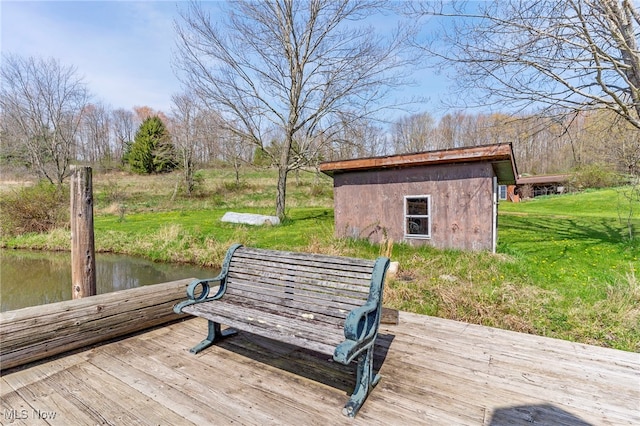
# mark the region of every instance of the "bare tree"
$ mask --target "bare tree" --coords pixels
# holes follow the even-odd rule
[[[478,121],[477,116],[472,114],[461,111],[457,111],[444,115],[440,120],[437,127],[438,135],[436,139],[436,146],[441,149],[446,149],[478,145],[482,144],[478,130]]]
[[[349,128],[350,132],[348,139],[356,141],[356,146],[358,147],[357,156],[364,157],[381,156],[389,153],[390,149],[386,131],[380,126],[368,121],[366,121],[357,126],[352,126]]]
[[[385,129],[374,122],[370,120],[361,120],[361,122],[355,123],[345,126],[341,137],[336,139],[331,153],[322,155],[319,159],[326,160],[335,160],[351,158],[379,156],[389,152],[387,133]]]
[[[224,126],[220,115],[214,110],[204,108],[200,110],[198,123],[202,126],[201,133],[202,137],[200,139],[202,143],[197,143],[195,155],[199,162],[203,164],[224,160],[224,157],[221,140],[225,138]]]
[[[255,145],[245,140],[241,139],[237,133],[230,131],[228,128],[220,133],[218,143],[221,159],[233,166],[235,177],[235,183],[236,187],[240,187],[240,171],[243,165],[249,164],[252,159],[252,154],[254,153]]]
[[[50,59],[25,58],[15,55],[5,55],[0,68],[1,83],[0,88],[0,104],[3,121],[9,132],[6,136],[15,144],[22,144],[28,153],[30,166],[39,178],[44,178],[53,183],[61,184],[67,175],[83,110],[89,98],[87,89],[82,79],[78,76],[75,68],[61,65],[58,60]]]
[[[88,162],[94,164],[100,163],[104,166],[109,166],[113,159],[113,150],[111,144],[111,113],[107,107],[102,103],[90,103],[83,108],[81,123],[79,130],[78,151],[77,158]]]
[[[115,143],[114,150],[114,157],[120,160],[123,165],[124,163],[124,155],[134,138],[136,131],[140,124],[136,119],[135,115],[132,111],[121,108],[112,111],[111,118],[113,137]]]
[[[184,182],[187,193],[190,197],[195,187],[194,174],[196,169],[195,158],[195,145],[198,140],[198,136],[199,128],[196,123],[198,112],[198,106],[194,98],[186,94],[174,94],[172,97],[173,104],[170,117],[168,122],[173,143],[176,148],[184,178]]]
[[[397,120],[392,127],[392,136],[395,153],[410,153],[436,149],[440,148],[437,143],[437,139],[435,129],[435,119],[428,113],[421,113],[403,117]]]
[[[611,144],[613,147],[611,155],[615,160],[617,164],[621,165],[621,171],[636,176],[640,176],[640,138],[637,137],[637,132],[633,132],[628,123],[620,123],[622,124],[612,126],[609,135],[610,138],[615,140],[618,143]],[[640,192],[637,188],[636,193]]]
[[[495,0],[475,3],[459,1],[411,3],[413,11],[422,16],[436,16],[444,24],[438,37],[422,45],[428,52],[440,59],[436,66],[440,68],[447,66],[453,69],[463,105],[498,105],[502,111],[507,106],[523,109],[532,106],[541,107],[547,112],[572,112],[591,109],[606,109],[614,112],[640,131],[640,51],[638,46],[640,34],[640,15],[632,0]]]
[[[191,93],[173,94],[172,99],[173,106],[169,119],[171,135],[180,161],[187,193],[190,197],[195,187],[196,182],[194,177],[203,157],[202,153],[211,145],[208,141],[216,136],[220,121],[215,114],[204,111],[197,98]]]
[[[583,114],[574,121],[567,131],[572,140],[577,140],[582,152],[582,162],[587,164],[594,163],[607,164],[620,173],[640,176],[640,138],[636,129],[629,123],[609,111],[597,111]]]
[[[304,160],[316,156],[304,151],[309,148],[317,149],[322,143],[330,143],[340,127],[376,113],[386,103],[391,103],[390,90],[406,83],[408,68],[404,66],[417,57],[407,55],[406,31],[398,30],[385,39],[373,27],[364,25],[363,20],[380,11],[383,1],[313,0],[305,1],[275,0],[270,1],[241,1],[224,3],[220,20],[216,24],[201,4],[191,3],[176,26],[178,37],[178,56],[176,65],[182,72],[183,82],[214,109],[220,111],[229,129],[238,136],[238,140],[249,141],[264,152],[269,152],[267,133],[276,131],[282,135],[280,154],[276,161],[279,170],[276,201],[276,213],[280,218],[285,216],[286,187],[288,172],[306,164]],[[295,155],[295,146],[305,155]]]

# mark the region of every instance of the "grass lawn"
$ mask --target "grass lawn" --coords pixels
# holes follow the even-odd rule
[[[498,254],[415,248],[395,243],[390,257],[400,263],[400,274],[389,281],[385,294],[385,304],[403,310],[631,351],[640,351],[640,201],[630,203],[626,195],[631,188],[620,188],[541,198],[517,204],[500,203]],[[254,227],[219,222],[226,211],[274,214],[275,171],[243,171],[241,181],[236,183],[233,169],[204,170],[204,182],[198,195],[188,198],[176,191],[179,174],[143,177],[120,173],[94,176],[96,250],[137,255],[164,262],[188,262],[215,266],[219,264],[228,246],[235,242],[267,248],[321,252],[350,256],[373,257],[385,253],[386,247],[355,240],[334,238],[332,188],[330,178],[312,173],[289,176],[286,222],[272,227]],[[3,247],[14,247],[69,250],[69,236],[67,230],[56,230],[47,234],[34,234],[2,239]]]
[[[517,259],[530,283],[550,297],[539,305],[540,317],[535,321],[537,332],[558,337],[639,351],[640,317],[640,214],[640,204],[629,205],[630,188],[619,188],[540,198],[517,204],[504,203],[500,206],[499,251]]]

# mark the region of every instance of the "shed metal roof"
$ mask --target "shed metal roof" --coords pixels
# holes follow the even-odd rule
[[[561,184],[566,183],[570,180],[571,176],[570,174],[560,174],[556,175],[540,175],[520,177],[516,180],[518,185],[533,185],[556,184]]]
[[[320,171],[330,176],[336,173],[411,167],[441,164],[450,164],[483,161],[491,163],[500,184],[516,184],[517,171],[511,143],[496,144],[458,148],[388,156],[361,158],[320,163]]]

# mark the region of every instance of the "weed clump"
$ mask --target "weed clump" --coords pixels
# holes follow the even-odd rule
[[[217,195],[225,195],[236,194],[240,193],[244,191],[249,191],[253,188],[250,184],[245,181],[224,181],[217,185],[213,192]]]
[[[57,228],[68,226],[69,222],[70,197],[68,188],[42,182],[34,186],[26,187],[0,196],[0,224],[3,235],[21,235],[29,233],[45,233]]]

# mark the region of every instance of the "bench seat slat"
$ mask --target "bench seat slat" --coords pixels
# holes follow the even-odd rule
[[[206,307],[198,311],[200,315],[205,314],[220,318],[222,324],[232,325],[231,321],[235,322],[241,330],[246,330],[245,324],[263,329],[261,334],[270,330],[278,335],[287,336],[294,338],[304,337],[306,340],[334,345],[334,347],[345,338],[338,324],[321,323],[314,318],[299,316],[295,318],[282,315],[282,312],[276,312],[270,311],[262,306],[258,307],[236,300],[230,300],[215,305],[201,305]],[[189,312],[186,308],[184,312]]]
[[[345,319],[348,313],[338,311],[326,313],[319,313],[301,306],[289,306],[285,304],[280,304],[262,300],[257,300],[236,296],[228,297],[228,303],[245,307],[249,309],[261,310],[275,316],[285,318],[286,326],[292,326],[291,321],[298,322],[305,327],[312,324],[315,328],[324,329],[323,333],[329,332],[334,333],[344,338],[343,331]],[[293,324],[293,328],[298,328],[298,324]]]
[[[315,320],[332,324],[343,328],[346,316],[351,309],[343,309],[333,306],[329,307],[321,304],[314,304],[298,300],[285,299],[276,295],[264,295],[257,299],[255,294],[244,292],[239,292],[232,294],[226,294],[225,299],[233,300],[235,304],[237,300],[243,301],[254,306],[258,309],[264,305],[266,309],[272,312],[281,312],[283,316],[287,316],[296,319],[304,315],[309,316],[313,316]]]
[[[320,352],[328,355],[332,355],[336,347],[344,337],[340,328],[318,327],[318,323],[313,321],[307,326],[303,326],[304,322],[300,320],[295,322],[285,317],[271,314],[264,311],[220,300],[215,303],[208,304],[192,305],[184,308],[184,312],[201,317],[262,336]],[[293,322],[297,327],[291,327]]]

